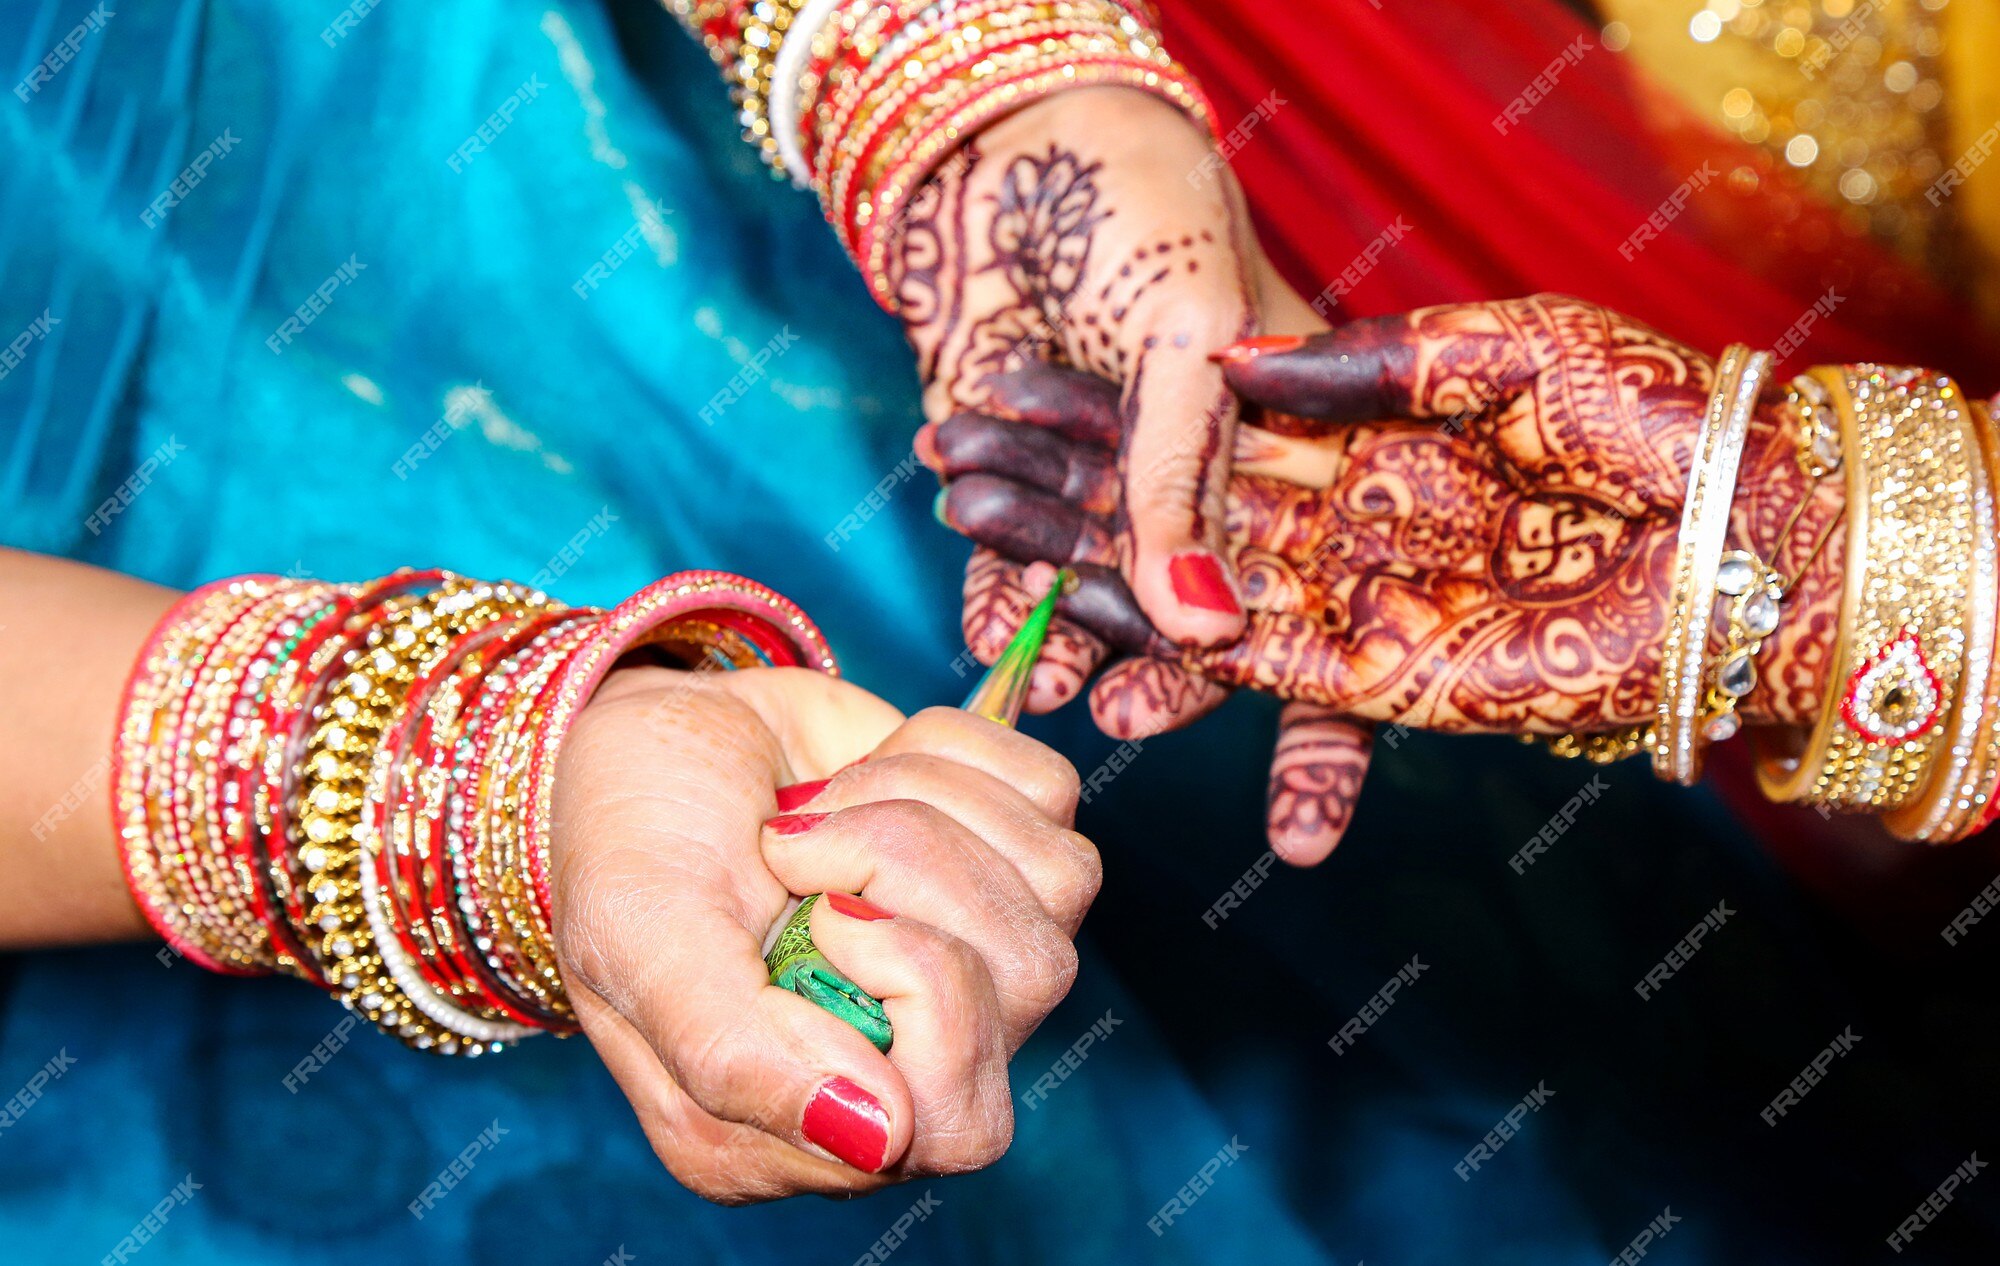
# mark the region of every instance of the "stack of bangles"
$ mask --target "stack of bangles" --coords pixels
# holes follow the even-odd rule
[[[1805,733],[1761,729],[1751,734],[1759,786],[1770,799],[1836,812],[1876,814],[1900,838],[1940,843],[1963,839],[2000,815],[2000,695],[2000,529],[1994,500],[2000,485],[2000,443],[1988,405],[1967,398],[1950,378],[1928,370],[1862,365],[1816,367],[1789,384],[1789,403],[1800,422],[1798,460],[1809,479],[1843,481],[1844,583],[1823,698],[1814,725]],[[1648,751],[1659,777],[1684,784],[1696,781],[1706,746],[1738,731],[1737,703],[1757,686],[1756,654],[1778,629],[1792,584],[1770,566],[1785,542],[1729,546],[1730,509],[1749,420],[1770,369],[1770,357],[1734,346],[1725,353],[1697,447],[1682,520],[1656,722],[1611,735],[1565,736],[1551,742],[1557,753],[1604,761]]]
[[[537,1031],[574,1032],[576,1024],[553,953],[547,861],[554,770],[565,731],[616,660],[640,652],[691,669],[786,665],[837,671],[822,635],[797,606],[760,585],[722,572],[685,572],[655,583],[613,609],[568,608],[524,586],[480,582],[439,571],[404,571],[359,586],[251,575],[215,582],[184,596],[154,630],[127,684],[113,755],[112,802],[126,877],[141,911],[179,954],[211,970],[243,976],[281,971],[321,985],[348,1007],[417,1048],[472,1056]]]
[[[1142,0],[666,0],[667,5],[704,43],[730,79],[745,133],[777,171],[816,191],[829,221],[884,308],[896,308],[888,265],[894,226],[926,178],[966,139],[997,118],[1060,89],[1089,85],[1124,85],[1159,95],[1209,128],[1211,113],[1194,80],[1162,51],[1153,19]]]

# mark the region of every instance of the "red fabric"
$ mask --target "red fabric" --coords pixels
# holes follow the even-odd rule
[[[1220,128],[1252,116],[1274,91],[1281,100],[1232,155],[1274,262],[1304,295],[1314,296],[1398,218],[1410,231],[1333,308],[1335,319],[1441,303],[1564,290],[1627,311],[1701,348],[1774,342],[1832,288],[1832,315],[1814,324],[1795,364],[1885,358],[1948,368],[1982,391],[1993,387],[1996,341],[1979,335],[1968,311],[1889,250],[1848,228],[1780,164],[1702,122],[1666,92],[1639,80],[1628,60],[1599,46],[1597,30],[1553,0],[1441,0],[1376,6],[1371,0],[1166,0],[1161,6],[1169,46],[1196,74],[1213,100]],[[1708,173],[1680,216],[1628,260],[1619,249],[1683,182]],[[1512,121],[1501,115],[1546,70],[1546,91]],[[1757,188],[1747,191],[1729,178],[1740,167],[1757,174]]]
[[[1394,4],[1363,0],[1161,0],[1167,46],[1192,69],[1213,101],[1221,130],[1246,120],[1239,142],[1225,142],[1273,263],[1309,299],[1345,272],[1353,282],[1326,310],[1333,322],[1427,305],[1562,290],[1630,313],[1710,353],[1733,341],[1769,347],[1818,303],[1828,308],[1784,367],[1867,359],[1944,367],[1981,394],[1995,388],[2000,342],[1947,293],[1887,248],[1849,228],[1781,165],[1705,123],[1661,86],[1642,83],[1629,60],[1600,47],[1598,30],[1555,0],[1438,0]],[[1804,884],[1884,943],[1924,944],[2000,867],[2000,831],[1941,852],[1900,844],[1867,819],[1834,819],[1766,803],[1735,744],[1710,763],[1722,794]],[[1639,250],[1620,250],[1685,180],[1708,174],[1676,219]],[[1398,224],[1403,234],[1364,264],[1364,250]],[[1521,97],[1546,72],[1535,101]]]

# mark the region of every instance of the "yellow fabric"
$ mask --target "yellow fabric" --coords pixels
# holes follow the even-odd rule
[[[1653,80],[1727,132],[1759,146],[1790,167],[1854,227],[1873,234],[2000,320],[2000,90],[2000,0],[1600,0],[1607,48],[1621,49]]]

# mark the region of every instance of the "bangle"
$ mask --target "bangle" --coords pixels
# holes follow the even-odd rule
[[[1843,810],[1887,811],[1911,803],[1924,784],[1941,743],[1940,726],[1960,686],[1966,662],[1968,603],[1974,588],[1973,464],[1983,459],[1971,412],[1951,380],[1922,371],[1863,366],[1812,369],[1839,424],[1841,465],[1846,481],[1846,578],[1829,683],[1818,720],[1801,747],[1788,748],[1776,737],[1759,743],[1758,781],[1770,798]]]
[[[1707,636],[1718,589],[1718,576],[1740,460],[1749,421],[1772,360],[1767,353],[1752,354],[1742,345],[1731,345],[1717,365],[1714,386],[1694,454],[1682,516],[1666,636],[1662,652],[1662,673],[1652,752],[1655,773],[1665,780],[1691,785],[1699,776],[1704,742],[1712,736],[1700,732]]]
[[[2000,635],[2000,514],[1996,514],[1996,489],[2000,489],[2000,443],[1984,405],[1968,401],[1970,439],[1976,451],[1969,464],[1966,500],[1971,518],[1970,576],[1966,591],[1963,684],[1941,727],[1939,760],[1930,780],[1910,803],[1883,816],[1889,831],[1904,839],[1940,842],[1959,840],[1984,825],[2000,770],[2000,674],[1995,671],[1996,635]]]

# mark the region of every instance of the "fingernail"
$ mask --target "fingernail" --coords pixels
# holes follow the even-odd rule
[[[784,814],[768,819],[765,825],[775,833],[782,836],[796,835],[812,830],[824,821],[831,815],[824,813],[806,813],[804,814]]]
[[[1293,335],[1254,336],[1239,341],[1210,354],[1211,362],[1227,364],[1239,364],[1246,363],[1261,355],[1288,352],[1303,346],[1306,340],[1303,336]]]
[[[836,892],[825,893],[824,901],[836,912],[844,916],[864,921],[875,921],[894,917],[891,913],[856,895]]]
[[[885,1164],[888,1144],[888,1115],[879,1101],[860,1086],[845,1077],[832,1077],[821,1085],[809,1103],[802,1118],[801,1129],[806,1139],[852,1167],[874,1174]]]
[[[777,807],[783,812],[788,813],[805,805],[817,796],[831,782],[830,777],[778,787],[775,792]]]
[[[947,516],[946,509],[949,489],[948,487],[939,490],[933,502],[932,511],[935,521],[951,530],[952,526]]]
[[[1176,596],[1184,605],[1231,614],[1240,614],[1241,607],[1218,560],[1213,555],[1203,552],[1190,552],[1174,556],[1169,563],[1169,577]]]

